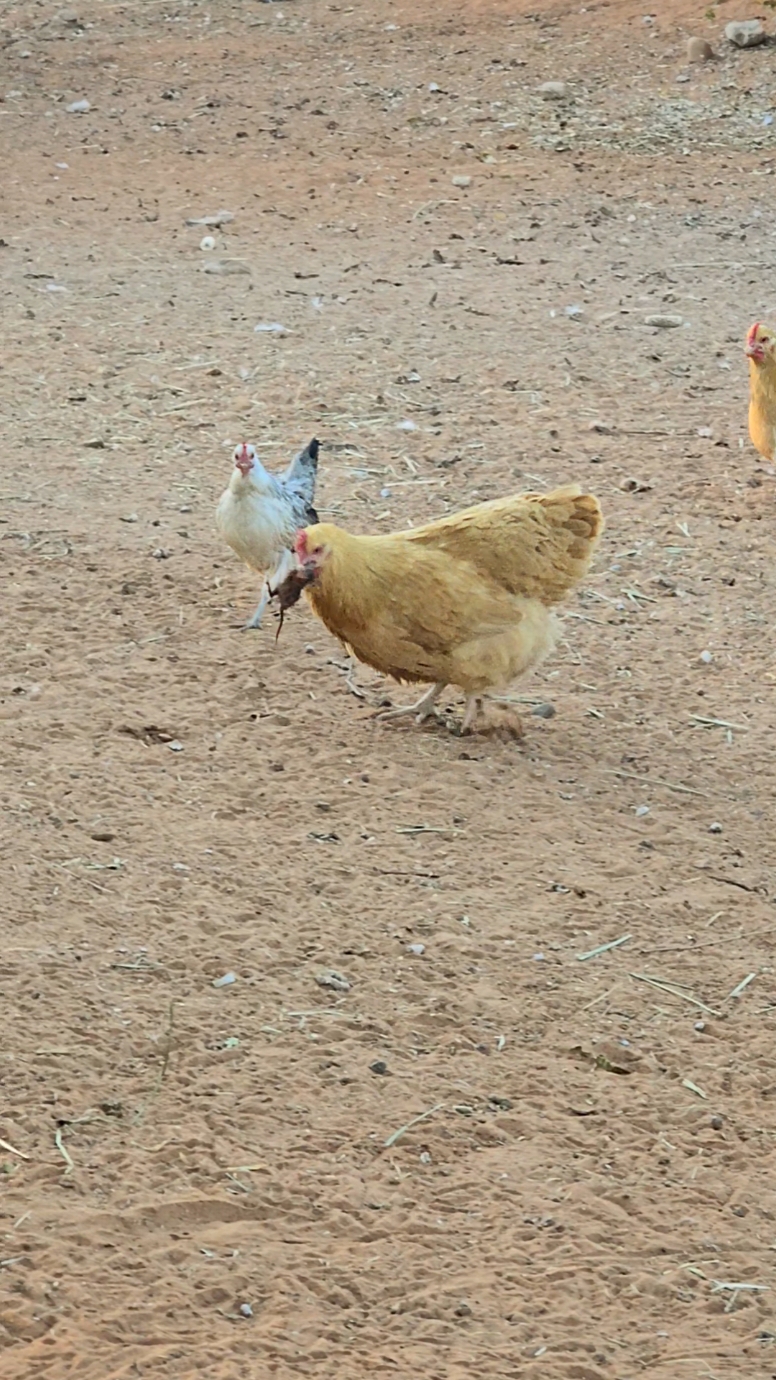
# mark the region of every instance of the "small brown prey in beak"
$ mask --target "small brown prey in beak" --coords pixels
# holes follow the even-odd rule
[[[285,611],[296,604],[301,597],[303,591],[315,578],[315,572],[304,568],[294,570],[280,583],[276,589],[269,588],[269,596],[272,601],[276,596],[279,600],[279,619],[275,640],[276,644],[283,625]]]

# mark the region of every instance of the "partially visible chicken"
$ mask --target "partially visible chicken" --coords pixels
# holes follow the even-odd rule
[[[459,686],[468,696],[461,732],[470,730],[488,694],[505,688],[551,653],[560,629],[551,609],[587,572],[604,525],[599,502],[574,485],[544,495],[525,494],[485,503],[417,529],[381,536],[355,536],[329,524],[318,524],[298,533],[295,547],[298,567],[272,591],[280,595],[281,611],[296,602],[305,586],[313,609],[329,629],[359,660],[402,682],[432,682],[432,688],[416,703],[378,716],[385,719],[413,713],[420,723],[433,712],[434,703],[447,684]]]
[[[776,338],[769,328],[759,323],[754,323],[748,333],[744,350],[749,360],[750,396],[748,420],[750,438],[755,448],[765,460],[773,463],[776,450]]]
[[[316,485],[319,442],[314,438],[294,459],[284,474],[269,473],[260,462],[253,445],[241,443],[234,451],[234,471],[217,507],[216,519],[219,530],[235,553],[249,566],[264,576],[259,606],[244,628],[259,628],[269,597],[268,571],[273,585],[281,581],[294,566],[293,545],[296,531],[307,523],[319,521],[312,504]]]

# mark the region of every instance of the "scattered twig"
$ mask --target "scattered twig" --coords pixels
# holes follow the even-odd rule
[[[673,783],[657,778],[644,777],[626,771],[611,769],[604,769],[604,773],[626,779],[637,781],[643,784],[665,788],[674,792],[707,798],[709,793],[677,783]]]
[[[757,973],[751,971],[728,995],[727,1000],[735,999],[741,996],[744,991],[755,978]]]
[[[445,1104],[437,1104],[413,1118],[404,1125],[390,1135],[383,1143],[383,1148],[391,1148],[403,1137],[405,1133],[417,1124],[423,1121],[441,1109]]]
[[[58,1127],[55,1133],[55,1143],[66,1163],[66,1167],[63,1174],[66,1177],[75,1170],[75,1164],[69,1152],[64,1144],[62,1136],[62,1128]]]
[[[376,867],[371,870],[380,875],[395,875],[413,877],[421,879],[431,879],[438,880],[441,875],[433,872],[419,871],[414,871],[406,869],[385,869]]]
[[[175,1003],[172,999],[169,1004],[168,1013],[168,1023],[164,1041],[162,1061],[159,1074],[158,1084],[160,1087],[166,1075],[172,1050],[172,1038],[174,1026],[174,1013]]]
[[[687,1079],[682,1079],[682,1086],[693,1092],[704,1100],[707,1100],[707,1094],[691,1080]]]
[[[645,983],[668,995],[672,995],[685,1001],[710,1014],[717,1016],[721,1014],[690,994],[679,985],[647,975],[630,972],[629,976],[635,980]]]
[[[225,1170],[227,1178],[232,1182],[243,1192],[250,1195],[251,1190],[250,1186],[245,1185],[236,1175],[236,1174],[228,1170]]]
[[[753,894],[767,894],[767,889],[763,886],[755,886],[724,876],[707,872],[705,868],[696,863],[697,868],[706,874],[711,879],[721,883],[729,885]]]
[[[423,825],[413,825],[415,826],[395,827],[398,834],[410,835],[427,834],[451,834],[456,835],[462,831],[453,828],[429,826]]]
[[[612,996],[615,989],[610,990],[612,991],[601,993],[582,1008],[583,1011],[587,1011],[591,1009],[601,1001],[606,1000]]]
[[[611,950],[623,944],[633,938],[629,933],[617,939],[601,945],[587,952],[577,955],[578,961],[585,961]]]
[[[326,663],[335,667],[345,678],[345,683],[348,690],[357,698],[366,701],[368,696],[365,691],[357,685],[354,679],[356,668],[355,661],[351,660],[344,665],[333,658],[329,658]]]
[[[711,1287],[712,1293],[729,1292],[731,1296],[725,1305],[724,1312],[728,1313],[734,1310],[740,1292],[764,1292],[768,1291],[769,1286],[744,1282],[731,1282],[711,1280]]]
[[[10,1153],[15,1155],[21,1159],[27,1161],[31,1159],[30,1155],[25,1154],[3,1139],[0,1139],[0,1148]]]
[[[749,725],[738,724],[722,720],[722,719],[691,714],[690,718],[697,726],[708,727],[722,727],[730,730],[743,731],[748,731]]]
[[[163,965],[152,961],[140,955],[136,961],[124,963],[110,963],[110,970],[123,970],[135,972],[146,972],[159,971],[163,969]]]
[[[651,948],[644,948],[638,951],[640,955],[646,956],[653,954],[673,952],[695,952],[703,949],[719,947],[719,941],[708,941],[710,942],[699,944],[690,943],[688,944],[668,945]]]

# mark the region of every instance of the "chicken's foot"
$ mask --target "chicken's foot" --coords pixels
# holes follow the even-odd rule
[[[380,712],[375,716],[377,720],[383,722],[397,718],[412,715],[416,715],[416,723],[421,724],[434,712],[434,705],[439,696],[445,688],[445,683],[437,683],[416,702],[408,706],[403,706]]]
[[[256,629],[260,628],[264,612],[269,601],[270,597],[269,582],[265,581],[262,587],[262,591],[260,601],[253,615],[247,622],[242,625],[242,630]]]
[[[472,727],[482,709],[484,697],[475,695],[469,697],[466,702],[465,710],[460,731],[462,735],[472,732]]]

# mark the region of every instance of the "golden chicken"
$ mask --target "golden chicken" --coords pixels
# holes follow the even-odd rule
[[[315,613],[357,659],[401,682],[431,682],[431,689],[416,703],[381,714],[383,720],[411,714],[422,724],[447,684],[460,687],[468,697],[461,732],[472,729],[485,697],[504,689],[551,653],[560,629],[551,609],[586,575],[604,526],[599,500],[569,485],[544,495],[529,493],[484,503],[410,531],[374,536],[356,536],[330,524],[316,524],[298,532],[295,545],[298,567],[277,590],[282,612],[297,601],[305,587]]]
[[[759,323],[754,323],[748,333],[744,350],[749,360],[750,394],[748,422],[751,441],[762,457],[773,463],[776,447],[776,338],[770,329]]]

